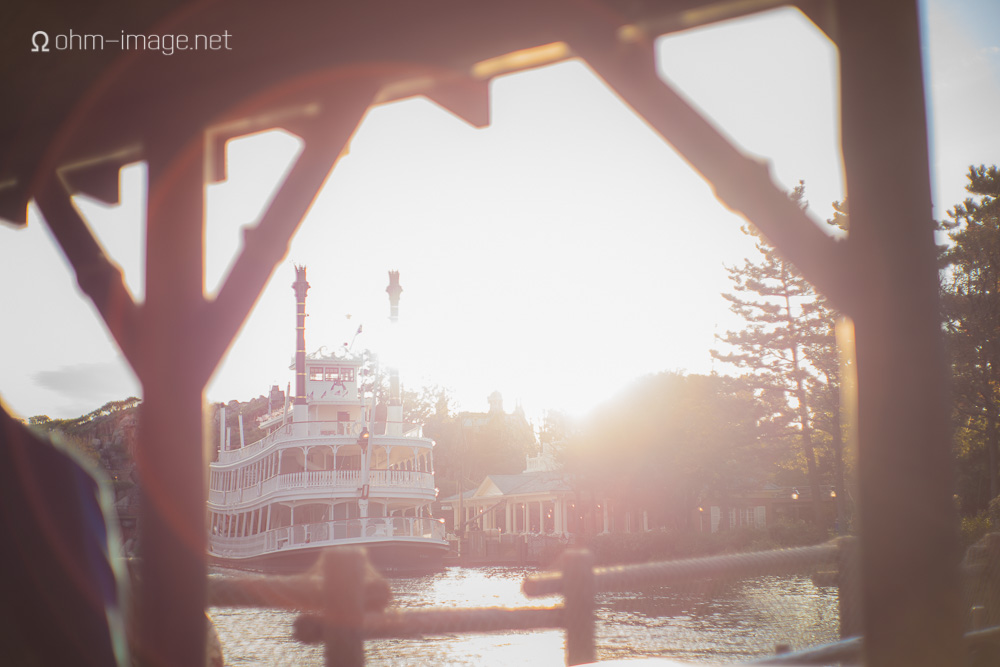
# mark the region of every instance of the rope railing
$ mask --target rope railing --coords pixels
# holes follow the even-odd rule
[[[813,546],[725,555],[632,565],[596,568],[593,573],[597,590],[602,591],[631,588],[639,584],[665,585],[694,578],[741,575],[750,576],[776,573],[789,574],[799,571],[807,571],[816,565],[837,563],[840,547],[834,542]],[[523,584],[523,592],[530,597],[563,593],[565,588],[565,575],[560,572],[551,572],[530,576]]]

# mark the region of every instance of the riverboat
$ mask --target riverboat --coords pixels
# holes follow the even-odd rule
[[[377,405],[364,385],[365,358],[344,347],[332,353],[305,354],[305,267],[296,267],[297,334],[295,395],[290,407],[290,390],[258,425],[267,434],[256,442],[242,446],[242,427],[237,444],[224,429],[225,419],[220,417],[220,449],[217,461],[211,463],[207,526],[209,556],[217,563],[251,569],[293,571],[309,568],[323,548],[341,545],[365,546],[372,564],[385,571],[424,570],[439,567],[448,548],[443,520],[432,516],[431,507],[437,496],[433,472],[433,440],[421,436],[421,426],[403,424],[398,372],[390,368],[387,405]],[[398,272],[390,272],[390,321],[397,319],[399,293]],[[271,397],[283,394],[274,386]]]

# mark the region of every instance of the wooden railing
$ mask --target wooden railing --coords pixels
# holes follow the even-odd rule
[[[391,595],[388,585],[371,567],[362,548],[343,547],[327,551],[313,572],[297,577],[251,577],[240,579],[210,579],[209,605],[275,607],[304,611],[295,622],[294,636],[299,641],[325,644],[325,666],[357,667],[365,664],[364,640],[382,638],[413,638],[433,634],[498,632],[531,629],[562,629],[566,632],[565,653],[567,666],[595,662],[595,596],[599,591],[639,589],[709,577],[728,577],[811,572],[828,567],[837,567],[833,580],[839,591],[841,641],[792,653],[783,646],[775,646],[776,654],[745,664],[764,665],[798,665],[861,664],[864,646],[860,631],[856,538],[839,538],[831,542],[808,547],[614,567],[594,567],[592,554],[582,549],[564,552],[561,570],[534,575],[524,580],[523,591],[528,597],[562,594],[564,603],[543,607],[386,609]],[[979,592],[970,612],[970,630],[964,640],[970,656],[1000,657],[1000,625],[983,627],[991,619],[1000,616],[1000,534],[987,540],[974,561],[966,566],[967,587]],[[985,553],[997,559],[986,562]]]

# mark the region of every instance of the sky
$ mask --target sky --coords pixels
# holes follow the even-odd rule
[[[288,367],[294,352],[293,264],[306,264],[310,285],[306,338],[308,351],[340,348],[362,324],[354,349],[369,347],[396,361],[407,387],[434,384],[448,387],[461,410],[485,410],[490,392],[501,391],[508,411],[519,403],[536,423],[547,409],[559,409],[580,416],[643,374],[668,370],[701,373],[727,370],[709,357],[717,335],[740,326],[720,294],[730,289],[725,267],[741,263],[753,247],[740,230],[743,221],[716,202],[707,183],[579,60],[495,79],[491,86],[491,126],[478,130],[422,97],[371,109],[320,193],[278,269],[205,391],[208,401],[248,400],[293,379]],[[787,190],[803,179],[812,218],[821,225],[844,194],[836,111],[836,50],[817,29],[792,9],[782,10],[658,39],[656,53],[660,72],[744,150],[770,161],[774,179]],[[19,416],[73,417],[142,391],[34,207],[25,230],[0,225],[0,398]],[[1000,163],[1000,29],[1000,6],[990,0],[927,1],[924,12],[935,218],[963,199],[968,165]],[[239,248],[241,228],[252,225],[299,149],[298,139],[280,131],[229,143],[229,180],[209,187],[206,209],[206,292],[214,295]],[[78,206],[110,256],[122,267],[134,297],[141,300],[145,167],[138,163],[121,171],[121,203],[111,207],[77,197]],[[386,271],[401,271],[400,323],[389,330]]]

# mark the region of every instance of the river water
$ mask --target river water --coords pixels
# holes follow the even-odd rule
[[[788,644],[795,650],[838,640],[837,589],[816,588],[807,576],[770,576],[720,582],[700,581],[686,586],[652,587],[640,592],[601,593],[597,600],[597,659],[659,657],[685,661],[733,662],[772,654],[776,644]],[[500,666],[564,665],[564,633],[560,629],[474,635],[450,634],[419,639],[367,641],[366,658],[368,665]],[[390,578],[394,606],[404,608],[431,607],[534,606],[559,602],[561,597],[527,598],[520,591],[522,581],[535,569],[518,567],[451,568],[423,576]],[[302,645],[291,639],[291,629],[296,613],[272,610],[221,608],[210,610],[222,644],[227,666],[323,666],[323,647]]]

